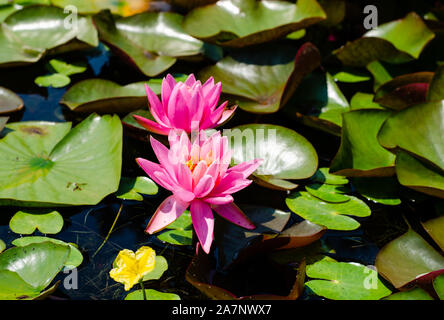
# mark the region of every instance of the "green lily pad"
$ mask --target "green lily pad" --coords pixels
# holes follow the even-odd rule
[[[415,288],[413,289],[408,291],[400,292],[395,293],[383,299],[384,300],[434,300],[427,292],[420,288]]]
[[[388,149],[401,149],[428,161],[433,165],[444,170],[444,159],[442,156],[444,153],[444,144],[442,138],[444,135],[444,128],[442,125],[444,114],[444,101],[439,101],[435,102],[430,102],[413,106],[396,113],[389,117],[382,127],[379,133],[378,138],[381,145]]]
[[[82,0],[50,0],[51,4],[59,7],[64,8],[70,5],[75,6],[78,13],[87,14],[91,14],[99,12],[100,10],[109,9],[112,13],[120,15],[131,15],[139,12],[148,10],[150,6],[149,1],[136,1],[114,0],[90,0],[86,1]]]
[[[396,163],[396,173],[399,183],[414,190],[438,197],[444,198],[444,173],[440,170],[416,158],[405,152],[401,151],[397,154],[395,165]]]
[[[440,66],[435,72],[432,80],[428,89],[427,98],[428,101],[443,100],[444,100],[444,66]]]
[[[142,194],[153,195],[158,194],[158,187],[152,180],[147,177],[140,177],[132,178],[122,177],[121,180],[118,191],[116,193],[116,197],[120,199],[128,200],[132,200],[143,201],[143,197]]]
[[[369,200],[386,205],[397,205],[401,204],[401,200],[399,197],[399,184],[394,177],[380,177],[376,178],[353,178],[352,181],[353,186],[356,188],[357,192]]]
[[[6,88],[2,87],[0,87],[0,115],[9,113],[21,110],[22,109],[24,105],[23,101],[20,97],[10,90]]]
[[[70,251],[68,246],[59,245],[48,242],[32,244],[22,247],[13,247],[3,252],[0,256],[0,271],[8,271],[17,274],[33,291],[38,294],[48,286],[54,278],[61,270],[65,264],[69,255]],[[8,285],[8,283],[3,283],[3,285]],[[10,274],[7,278],[11,278]],[[15,277],[15,281],[19,280]],[[8,280],[4,278],[1,280]]]
[[[317,184],[312,184],[305,187],[306,191],[312,195],[324,201],[336,203],[349,201],[351,199],[347,195],[343,195],[343,193],[350,192],[349,188],[341,185]]]
[[[284,106],[301,81],[303,77],[319,66],[321,58],[318,49],[310,43],[305,43],[296,51],[291,47],[283,47],[276,50],[276,46],[268,46],[260,50],[238,52],[224,58],[217,63],[202,70],[199,74],[200,79],[205,80],[212,76],[217,81],[222,81],[222,92],[227,94],[231,101],[247,112],[260,113],[274,113]]]
[[[389,111],[365,109],[352,111],[343,114],[343,124],[340,147],[331,164],[330,171],[337,174],[355,177],[390,176],[394,174],[394,167],[395,155],[383,148],[379,143],[377,139],[378,132],[385,121],[392,112]]]
[[[332,73],[332,78],[336,81],[348,83],[354,83],[367,81],[371,79],[370,75],[369,74],[358,69],[350,68],[343,68],[343,69],[334,73]]]
[[[146,299],[147,300],[181,300],[179,296],[175,294],[171,293],[165,293],[152,289],[145,289]],[[128,294],[125,298],[125,300],[144,300],[143,292],[140,288],[140,290],[136,290]]]
[[[441,275],[436,278],[435,279],[433,283],[434,288],[440,299],[440,300],[444,300],[444,275]]]
[[[55,234],[60,232],[63,227],[64,221],[62,216],[57,211],[47,212],[49,211],[37,212],[31,212],[19,211],[10,219],[9,226],[12,231],[19,234],[30,234],[34,233],[37,228],[40,232],[44,234]]]
[[[12,65],[36,62],[49,50],[59,50],[66,44],[77,42],[73,47],[79,48],[82,47],[88,48],[98,46],[97,32],[93,25],[90,17],[83,17],[79,16],[77,20],[77,28],[65,28],[65,20],[67,16],[61,8],[39,5],[35,6],[28,6],[9,15],[3,22],[0,32],[0,45],[2,48],[2,54],[0,54],[0,64],[5,65]]]
[[[51,59],[49,62],[50,67],[56,72],[64,75],[69,76],[76,74],[85,72],[87,69],[87,67],[85,63],[78,62],[76,63],[68,63],[62,60],[56,59]]]
[[[314,0],[298,0],[297,4],[293,4],[285,1],[266,1],[244,0],[224,0],[215,4],[197,8],[188,13],[184,20],[184,27],[185,31],[197,38],[201,39],[221,45],[233,47],[242,47],[255,44],[262,43],[281,38],[293,32],[307,27],[325,19],[326,15],[319,4]]]
[[[375,60],[366,65],[366,69],[373,75],[374,79],[374,84],[373,88],[375,92],[382,84],[383,84],[389,81],[393,78],[391,74],[390,74],[385,66],[379,61]]]
[[[421,17],[412,12],[402,19],[383,24],[378,27],[367,32],[360,38],[352,42],[348,43],[334,52],[337,56],[345,65],[356,66],[365,66],[372,61],[377,60],[393,63],[404,63],[418,58],[424,48],[435,36],[433,32],[427,28]]]
[[[306,282],[306,286],[310,288],[315,294],[334,300],[378,300],[391,294],[391,292],[379,279],[376,271],[365,266],[355,263],[334,262],[326,261],[320,261],[308,266],[306,270],[308,277],[313,278],[322,279],[324,280],[311,280]]]
[[[324,226],[329,229],[338,230],[353,230],[358,228],[360,224],[349,216],[366,217],[371,214],[370,208],[362,201],[352,196],[347,196],[350,201],[339,203],[333,203],[325,202],[311,195],[307,192],[295,192],[286,197],[286,203],[290,210],[305,219],[313,223]]]
[[[176,245],[191,245],[192,243],[193,231],[191,215],[188,209],[181,216],[172,223],[166,227],[166,231],[163,232],[157,236],[158,239],[165,242]]]
[[[374,101],[385,107],[396,110],[401,110],[408,107],[425,101],[429,85],[432,80],[434,73],[430,72],[416,72],[418,73],[407,74],[396,77],[381,85],[377,90],[374,97]]]
[[[0,239],[0,253],[6,249],[6,245],[3,240]]]
[[[444,249],[444,216],[440,216],[440,217],[429,220],[423,223],[422,224],[424,228],[427,232],[432,238],[439,246],[443,251]]]
[[[323,167],[324,168],[319,168],[316,172],[311,178],[312,181],[325,184],[336,185],[344,185],[349,183],[348,179],[345,177],[329,173],[329,168]]]
[[[283,110],[292,117],[295,112],[297,117],[301,118],[303,123],[309,126],[337,135],[341,131],[342,121],[342,113],[349,111],[350,107],[347,100],[335,82],[334,78],[328,73],[315,72],[307,76],[296,90],[295,94],[291,100],[292,105]]]
[[[83,256],[75,244],[71,243],[67,243],[60,240],[47,237],[35,236],[26,237],[18,238],[11,242],[13,246],[20,247],[24,247],[33,244],[46,242],[50,242],[59,245],[67,246],[71,249],[68,257],[64,265],[68,269],[77,268],[83,261]]]
[[[9,131],[0,141],[0,176],[3,182],[0,188],[0,199],[31,202],[45,206],[49,204],[90,205],[97,204],[107,195],[117,191],[120,179],[122,143],[122,129],[120,119],[116,116],[98,116],[93,114],[70,131],[71,123],[29,122],[10,123],[6,127]]]
[[[214,3],[218,1],[219,0],[167,0],[168,3],[170,3],[175,6],[186,9],[190,9]]]
[[[35,82],[38,86],[43,87],[50,87],[59,88],[67,86],[71,81],[71,79],[67,76],[63,74],[57,73],[53,74],[52,74],[36,77]]]
[[[374,95],[372,94],[367,93],[357,92],[352,98],[350,102],[350,109],[352,110],[367,109],[385,109],[381,105],[373,101],[374,99]]]
[[[408,232],[385,245],[379,252],[376,258],[375,265],[379,273],[393,284],[396,288],[400,288],[422,276],[434,272],[439,272],[444,271],[444,257],[429,244],[417,233],[409,228]]]
[[[310,177],[315,173],[318,163],[318,159],[316,151],[309,141],[291,129],[275,125],[261,124],[249,124],[236,127],[228,130],[224,130],[223,134],[228,137],[229,143],[233,152],[232,162],[235,164],[256,159],[263,159],[263,163],[253,174],[257,183],[272,188],[288,190],[298,186],[286,180],[291,179],[305,179]]]
[[[154,269],[143,277],[143,281],[156,280],[160,279],[164,273],[168,268],[168,263],[166,259],[162,256],[156,256],[155,261],[155,265]]]

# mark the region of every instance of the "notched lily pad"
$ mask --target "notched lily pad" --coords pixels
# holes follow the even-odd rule
[[[190,212],[187,209],[181,216],[172,223],[165,228],[166,230],[161,233],[157,236],[158,239],[165,242],[176,245],[192,245],[193,232],[192,221]]]
[[[435,36],[433,32],[427,28],[421,17],[414,12],[408,14],[405,18],[383,24],[376,28],[367,32],[360,38],[354,41],[348,43],[334,52],[337,56],[345,65],[356,66],[365,66],[372,61],[377,60],[393,63],[404,63],[418,58],[424,48]]]
[[[280,38],[295,31],[302,29],[325,19],[326,15],[319,4],[314,0],[300,0],[295,4],[283,1],[229,0],[223,0],[211,5],[197,8],[188,13],[184,21],[184,27],[185,31],[197,38],[224,46],[235,47],[241,47],[266,42]]]
[[[379,279],[376,271],[363,265],[355,263],[334,262],[326,261],[320,261],[307,266],[307,276],[311,278],[322,279],[324,280],[311,280],[306,282],[306,286],[310,288],[315,294],[334,300],[378,300],[389,295],[391,292]]]
[[[400,186],[395,177],[383,177],[379,178],[352,178],[352,184],[361,195],[369,200],[386,205],[398,205],[401,203],[401,199],[399,197],[399,190]]]
[[[120,183],[118,191],[116,193],[116,197],[120,199],[129,200],[143,201],[143,197],[142,194],[149,195],[154,195],[158,193],[158,187],[152,180],[147,177],[140,177],[132,178],[122,177]]]
[[[352,196],[347,196],[350,201],[339,203],[331,203],[323,201],[311,195],[307,192],[295,192],[286,197],[286,203],[290,210],[305,219],[319,225],[324,226],[329,229],[338,230],[353,230],[358,228],[360,224],[349,216],[366,217],[371,214],[370,208],[362,201]]]
[[[276,46],[267,46],[259,50],[238,52],[224,58],[212,66],[206,68],[199,73],[199,78],[205,80],[212,76],[215,80],[223,82],[222,89],[223,93],[227,95],[231,102],[238,105],[243,110],[254,113],[274,113],[285,105],[304,77],[320,65],[321,58],[318,49],[312,44],[308,42],[301,46],[297,52],[291,47],[282,47],[276,50]]]
[[[10,219],[9,226],[12,231],[19,234],[32,234],[37,229],[44,234],[55,234],[60,232],[62,228],[64,223],[63,218],[57,211],[19,211]]]
[[[145,289],[145,292],[146,300],[181,300],[179,296],[177,294],[161,292],[153,289]],[[132,292],[128,294],[125,298],[125,300],[144,300],[144,297],[142,289],[140,289]]]
[[[331,173],[352,177],[368,177],[389,176],[394,175],[394,167],[395,155],[383,148],[379,143],[377,139],[378,132],[385,121],[392,112],[389,111],[364,109],[351,111],[343,114],[343,124],[340,149],[332,161],[330,169]]]
[[[275,125],[261,124],[248,124],[225,130],[223,134],[227,136],[233,153],[232,161],[235,164],[256,159],[264,159],[263,163],[253,174],[256,182],[261,185],[275,189],[282,190],[293,189],[298,186],[286,180],[293,179],[305,179],[310,177],[315,173],[318,163],[318,157],[316,151],[309,141],[291,129]]]
[[[345,185],[349,183],[349,180],[345,177],[329,173],[329,168],[323,167],[324,168],[319,168],[316,172],[311,178],[312,181],[325,184],[336,185]]]
[[[155,261],[155,265],[154,269],[143,277],[143,281],[156,280],[160,279],[164,273],[168,268],[168,263],[166,259],[162,256],[156,255]]]
[[[0,176],[3,182],[0,188],[0,199],[20,201],[24,206],[29,202],[43,206],[50,206],[56,204],[83,205],[96,204],[109,194],[117,191],[120,179],[122,143],[122,129],[120,119],[116,116],[98,116],[93,114],[70,131],[71,123],[29,122],[10,123],[5,127],[10,130],[0,141]],[[38,190],[45,190],[44,194]]]
[[[338,186],[326,184],[310,184],[305,187],[306,191],[312,195],[324,201],[329,202],[337,203],[349,201],[351,199],[342,193],[350,192],[349,188],[342,186]]]
[[[24,102],[23,101],[20,97],[10,90],[6,88],[2,87],[0,87],[0,115],[7,114],[17,111],[21,110],[24,106]]]
[[[413,289],[408,291],[398,292],[391,295],[383,299],[384,300],[416,300],[414,301],[423,300],[434,300],[427,292],[420,288],[415,288]]]

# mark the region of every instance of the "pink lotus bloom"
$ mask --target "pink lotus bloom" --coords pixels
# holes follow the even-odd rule
[[[159,164],[140,158],[136,160],[143,170],[148,174],[150,178],[173,194],[163,201],[154,214],[145,231],[151,234],[166,227],[179,217],[189,206],[193,225],[199,240],[205,252],[209,252],[213,238],[214,221],[213,210],[226,219],[242,227],[253,230],[255,227],[245,214],[234,204],[232,194],[248,186],[252,181],[247,179],[261,164],[262,160],[256,160],[245,162],[229,168],[232,152],[228,147],[228,137],[221,137],[220,131],[207,138],[204,131],[200,131],[198,136],[192,144],[184,130],[180,134],[172,129],[169,135],[170,149],[150,136],[152,147],[159,161]]]
[[[229,119],[237,107],[227,109],[227,101],[218,107],[217,104],[221,94],[221,83],[214,84],[213,77],[209,78],[203,85],[191,74],[184,83],[176,81],[169,73],[162,81],[161,96],[161,102],[153,91],[146,84],[145,86],[149,103],[149,109],[156,122],[134,114],[134,117],[138,123],[151,132],[164,135],[168,135],[171,129],[181,129],[187,132],[209,129],[220,125]]]

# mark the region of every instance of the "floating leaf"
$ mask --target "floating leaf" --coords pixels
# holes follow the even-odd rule
[[[352,98],[350,102],[350,110],[369,109],[385,109],[379,104],[374,102],[374,95],[372,94],[357,92]]]
[[[40,232],[44,234],[55,234],[60,232],[62,228],[64,223],[63,218],[57,211],[47,212],[49,211],[33,212],[18,211],[11,219],[9,223],[9,226],[12,231],[19,234],[30,234],[34,233],[37,228]]]
[[[60,240],[47,237],[35,236],[26,237],[18,238],[12,241],[12,245],[19,247],[24,247],[33,244],[46,242],[50,242],[59,245],[67,246],[71,249],[68,257],[65,263],[65,267],[68,269],[77,268],[83,261],[83,256],[75,244],[65,242]]]
[[[323,183],[333,185],[344,185],[349,183],[348,179],[345,177],[329,173],[329,168],[319,168],[316,172],[311,178],[314,182]]]
[[[379,252],[376,258],[375,265],[379,273],[393,284],[397,288],[402,287],[409,283],[419,279],[423,276],[434,278],[444,271],[444,257],[439,253],[418,234],[410,229],[408,232],[385,245]]]
[[[165,293],[152,289],[145,289],[146,299],[147,300],[181,300],[179,296],[175,294],[169,293]],[[125,298],[125,300],[144,300],[143,292],[140,288],[140,290],[136,290],[128,294]]]
[[[172,244],[177,245],[191,245],[192,243],[193,232],[192,221],[190,212],[187,209],[183,214],[172,223],[166,227],[167,230],[158,235],[157,238],[162,241]]]
[[[296,91],[292,101],[293,105],[283,110],[285,112],[290,113],[291,117],[296,110],[296,117],[301,118],[303,123],[309,126],[337,135],[340,131],[342,124],[342,113],[349,111],[349,103],[339,88],[330,74],[318,73],[313,73],[306,77]]]
[[[49,204],[91,205],[96,204],[109,194],[117,191],[120,179],[122,143],[122,130],[120,119],[116,116],[106,116],[100,117],[93,114],[70,131],[71,123],[29,122],[10,123],[5,127],[10,130],[0,141],[0,175],[2,182],[0,190],[0,199],[8,199],[27,202],[31,202],[45,206]]]
[[[21,110],[23,108],[24,104],[21,98],[9,89],[2,87],[0,87],[0,115],[9,113]]]
[[[9,117],[0,117],[0,134],[1,132],[5,126],[7,122],[9,119]]]
[[[306,284],[315,294],[334,300],[378,300],[389,295],[391,292],[378,278],[378,273],[374,270],[362,265],[355,263],[334,262],[326,261],[320,261],[307,266],[307,276],[311,278],[323,279],[325,280],[309,280]]]
[[[375,92],[382,84],[383,84],[391,80],[392,78],[391,74],[390,74],[385,66],[379,61],[375,60],[366,65],[367,70],[373,75],[374,79],[374,84],[373,88]]]
[[[154,195],[158,193],[158,187],[152,180],[147,177],[140,177],[132,178],[122,177],[120,183],[118,191],[116,193],[116,197],[122,199],[126,200],[130,200],[143,201],[143,198],[142,194],[150,195]]]
[[[380,178],[353,178],[352,181],[353,186],[356,188],[357,192],[369,200],[370,200],[386,205],[399,205],[401,202],[398,192],[399,190],[399,183],[392,177],[382,177]]]
[[[408,291],[400,292],[395,293],[383,299],[384,300],[434,300],[428,293],[420,288],[415,288],[413,289]]]
[[[356,66],[365,66],[372,61],[377,60],[393,63],[403,63],[418,58],[424,48],[435,36],[433,32],[429,30],[420,17],[416,13],[412,12],[402,19],[383,24],[376,28],[367,32],[360,38],[352,42],[348,43],[334,52],[345,65]]]
[[[324,201],[336,203],[349,201],[351,199],[347,196],[342,194],[350,191],[347,187],[325,184],[312,184],[305,187],[306,190],[312,195]]]
[[[134,0],[130,1],[120,0],[90,0],[86,1],[82,0],[50,0],[52,4],[59,7],[64,8],[70,5],[76,7],[77,12],[85,14],[92,14],[104,9],[110,9],[113,13],[125,16],[131,15],[148,10],[151,4],[151,1],[141,0]]]
[[[76,74],[85,72],[87,69],[87,67],[85,63],[68,63],[64,61],[57,59],[50,59],[49,64],[53,70],[59,73],[64,75],[69,76]]]
[[[416,105],[396,113],[389,117],[382,127],[378,135],[378,138],[381,145],[389,149],[401,149],[421,158],[427,160],[432,164],[444,170],[444,144],[442,138],[444,135],[444,128],[442,124],[444,117],[444,101],[437,101]]]
[[[356,177],[387,176],[393,175],[395,155],[383,148],[378,142],[377,137],[379,131],[384,122],[391,114],[389,111],[364,109],[352,111],[343,114],[343,124],[340,147],[336,155],[331,164],[330,171],[337,174]]]
[[[298,186],[286,180],[289,179],[303,179],[311,177],[317,169],[318,159],[316,151],[309,141],[291,129],[275,125],[259,124],[249,124],[236,127],[229,130],[224,130],[224,135],[228,137],[229,142],[233,151],[233,156],[232,160],[235,164],[256,159],[264,159],[263,163],[253,174],[257,183],[271,188],[280,189],[292,189]]]
[[[59,245],[48,242],[43,243],[32,244],[22,247],[13,247],[3,252],[0,256],[0,272],[5,271],[9,271],[16,274],[38,295],[42,290],[46,288],[66,263],[70,250],[68,246]],[[1,282],[7,279],[3,278]]]
[[[274,47],[269,46],[259,50],[237,53],[226,57],[213,66],[207,67],[199,73],[199,78],[205,80],[212,76],[215,80],[223,82],[222,89],[223,93],[228,94],[231,102],[236,104],[245,111],[256,113],[274,113],[284,106],[303,78],[320,65],[320,54],[317,48],[311,43],[304,43],[296,53],[292,47],[283,47],[278,50]]]
[[[362,201],[352,196],[347,196],[350,200],[346,202],[338,203],[331,203],[325,202],[313,196],[306,192],[295,192],[286,197],[286,203],[290,210],[303,218],[316,224],[324,226],[329,229],[338,230],[352,230],[356,229],[361,225],[356,221],[348,216],[366,217],[371,214],[370,208]]]
[[[40,76],[35,79],[35,83],[39,86],[42,87],[50,87],[59,88],[67,86],[71,81],[69,77],[65,75],[58,73],[54,73],[56,74],[51,74],[43,76]]]
[[[332,74],[332,78],[336,81],[348,83],[354,83],[366,81],[370,80],[370,76],[366,73],[361,71],[362,70],[351,68],[345,68],[341,70]]]
[[[271,3],[267,1],[243,0],[223,0],[215,4],[197,8],[187,14],[184,21],[184,27],[185,31],[197,38],[216,43],[220,45],[235,47],[242,47],[254,44],[262,43],[281,38],[297,30],[303,29],[326,18],[325,13],[315,0],[298,0],[297,4],[293,4],[285,1],[274,1]]]
[[[155,260],[155,266],[153,270],[148,273],[144,276],[142,281],[157,280],[161,278],[164,273],[168,268],[168,263],[166,259],[162,256],[156,255]]]
[[[432,81],[431,81],[428,89],[427,98],[428,101],[443,100],[444,100],[444,66],[440,66],[436,71],[434,74]]]
[[[440,300],[444,300],[444,275],[441,275],[436,278],[435,279],[433,283],[434,288],[440,299]]]
[[[0,239],[0,253],[6,249],[6,245],[3,240]]]
[[[415,73],[398,76],[379,86],[375,94],[374,101],[385,107],[396,110],[401,110],[408,107],[425,101],[429,85],[434,75],[432,72],[418,72]]]
[[[442,217],[435,218],[422,223],[423,227],[432,238],[440,247],[443,251],[444,249],[444,216],[440,216]]]

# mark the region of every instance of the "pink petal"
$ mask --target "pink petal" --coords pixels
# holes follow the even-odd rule
[[[197,199],[191,202],[191,206],[190,209],[193,225],[200,243],[204,251],[208,254],[210,250],[213,238],[214,224],[214,217],[211,209],[209,205]]]
[[[137,158],[136,160],[139,165],[148,175],[152,180],[163,187],[168,190],[172,190],[173,189],[173,185],[172,181],[168,181],[168,177],[165,177],[166,175],[163,168],[158,164],[142,158]]]
[[[188,191],[192,191],[192,175],[191,171],[185,164],[181,163],[182,164],[178,164],[178,175],[177,179],[180,184],[183,188],[184,189]]]
[[[225,123],[232,117],[234,113],[237,108],[237,105],[233,106],[229,109],[224,110],[224,111],[220,119],[219,120],[216,124],[219,126],[219,125],[223,125]]]
[[[192,87],[196,81],[194,74],[190,74],[184,84],[190,87]]]
[[[170,176],[172,180],[176,183],[178,182],[176,178],[176,167],[174,161],[176,159],[170,159],[169,153],[169,149],[151,136],[150,137],[150,142],[154,152],[160,164]]]
[[[221,118],[225,110],[228,103],[227,101],[225,102],[205,118],[203,119],[205,119],[201,125],[201,128],[204,129],[211,128],[215,127],[217,123]]]
[[[176,187],[173,191],[172,189],[173,194],[179,199],[185,202],[190,202],[194,200],[195,198],[195,196],[193,192],[189,191],[179,187]]]
[[[230,195],[226,195],[222,196],[216,197],[211,197],[203,199],[202,200],[210,204],[217,205],[221,205],[228,204],[234,201],[233,197]]]
[[[149,102],[150,107],[150,111],[153,116],[158,123],[165,126],[169,125],[169,122],[167,118],[162,104],[157,96],[147,84],[145,84],[145,89]]]
[[[160,205],[157,209],[147,226],[146,231],[147,233],[151,234],[160,230],[164,228],[173,222],[188,208],[189,204],[180,200],[176,198],[172,195],[165,199]]]
[[[251,230],[256,228],[255,226],[248,217],[244,214],[242,210],[233,203],[229,203],[231,204],[219,205],[213,206],[213,208],[219,215],[233,223],[247,229]]]
[[[133,116],[138,123],[145,128],[151,132],[158,134],[164,135],[168,135],[170,130],[170,128],[161,125],[155,122],[145,118],[137,115],[133,115]]]
[[[217,105],[217,103],[219,100],[221,93],[221,86],[222,88],[221,82],[218,83],[209,89],[208,90],[206,86],[204,93],[205,100],[207,103],[207,107],[211,109],[213,111]]]
[[[202,198],[208,195],[214,187],[215,181],[212,176],[208,175],[204,175],[200,180],[196,186],[193,191],[197,198]]]
[[[162,103],[164,111],[165,111],[169,101],[172,91],[175,87],[176,83],[175,79],[169,74],[163,80],[161,89]]]
[[[238,172],[229,172],[222,178],[217,186],[213,190],[210,196],[216,196],[230,194],[234,193],[246,187],[252,183],[252,180],[248,180],[243,178],[243,174]]]
[[[177,128],[182,129],[188,132],[190,131],[190,127],[189,114],[187,102],[182,92],[183,84],[179,83],[173,90],[171,94],[167,109],[168,117],[173,125]]]
[[[193,181],[193,187],[195,187],[206,172],[208,168],[206,162],[203,160],[201,160],[196,166],[193,171],[192,175]]]
[[[242,173],[244,178],[247,178],[262,164],[263,160],[261,159],[255,159],[250,161],[241,163],[228,169],[227,172],[235,172]]]

